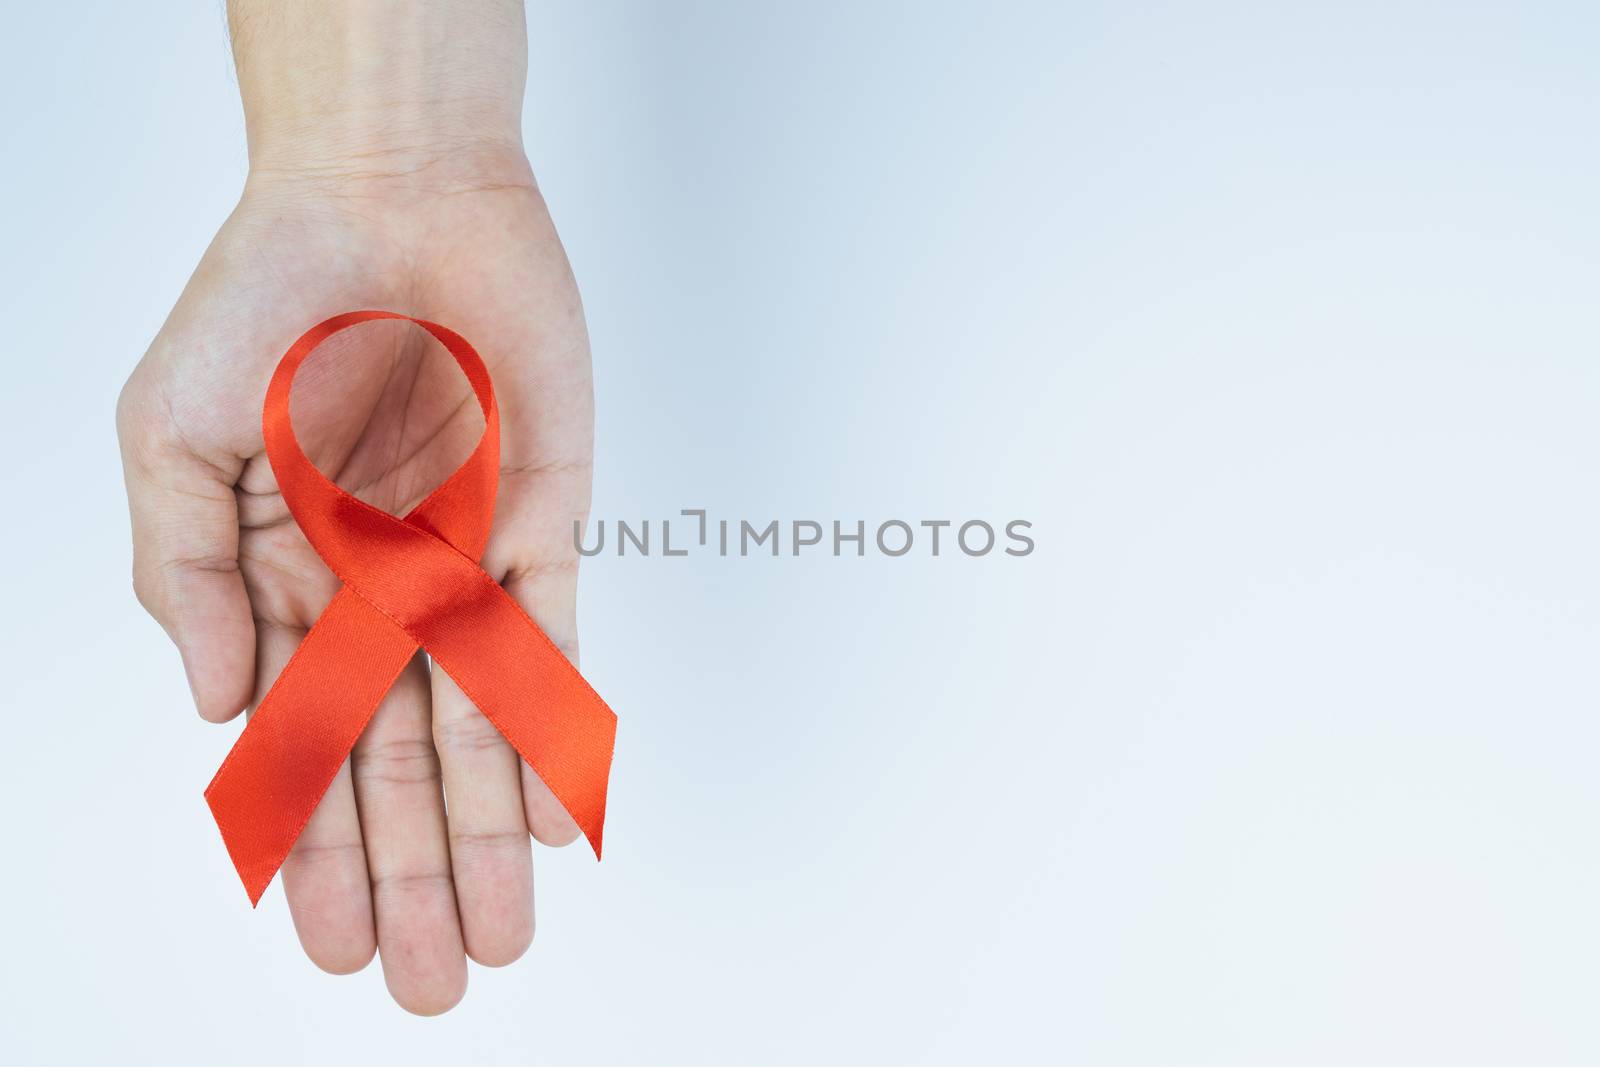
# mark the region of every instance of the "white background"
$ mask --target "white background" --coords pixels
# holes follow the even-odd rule
[[[506,971],[473,970],[467,1000],[445,1018],[415,1020],[389,1002],[376,966],[349,980],[321,975],[298,950],[278,889],[251,913],[200,796],[239,726],[207,727],[192,713],[176,655],[131,599],[113,398],[239,190],[246,160],[220,5],[75,2],[10,9],[0,65],[0,291],[7,358],[0,370],[0,644],[5,648],[0,1056],[9,1062],[719,1064],[1590,1064],[1600,1061],[1600,871],[1595,844],[1600,354],[1595,346],[1597,25],[1590,5],[1541,3],[886,4],[535,3],[528,146],[586,294],[598,367],[598,518],[657,518],[696,505],[731,519],[1032,519],[1039,548],[1030,558],[598,559],[587,565],[582,604],[586,672],[622,715],[604,865],[577,849],[537,854],[539,933],[530,956]]]

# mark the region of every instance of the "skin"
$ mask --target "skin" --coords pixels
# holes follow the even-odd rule
[[[229,5],[252,157],[246,189],[119,398],[117,420],[133,527],[135,593],[178,646],[200,716],[224,723],[257,702],[339,586],[288,515],[262,448],[259,407],[275,363],[302,330],[334,313],[361,308],[390,309],[444,323],[469,338],[490,367],[502,413],[502,470],[494,525],[483,565],[575,661],[577,558],[570,525],[588,514],[592,449],[591,361],[577,288],[519,140],[524,57],[520,5],[478,0],[422,5],[373,0],[343,5],[237,2]],[[466,958],[498,967],[526,952],[534,931],[531,837],[551,846],[575,841],[578,828],[539,780],[447,676],[419,656],[383,702],[284,865],[280,877],[302,946],[319,968],[354,973],[379,953],[389,991],[403,1008],[424,1015],[449,1010],[466,992]],[[417,326],[372,322],[330,339],[298,375],[292,413],[305,452],[338,484],[394,514],[408,511],[468,455],[483,422],[456,364]],[[444,71],[469,70],[452,84]]]

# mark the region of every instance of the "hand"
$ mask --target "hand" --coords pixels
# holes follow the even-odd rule
[[[222,723],[261,697],[339,586],[288,515],[263,452],[259,415],[266,384],[281,354],[304,329],[339,311],[380,307],[438,321],[468,337],[491,368],[502,413],[502,475],[492,534],[483,564],[570,657],[576,659],[574,520],[586,516],[590,484],[592,405],[588,347],[578,295],[561,248],[520,147],[454,147],[383,158],[393,169],[259,168],[121,396],[117,416],[133,524],[135,592],[178,645],[201,717]],[[411,1012],[447,1011],[465,993],[467,956],[487,966],[507,964],[525,952],[533,933],[530,833],[547,845],[569,844],[578,829],[544,785],[442,671],[431,671],[420,653],[384,701],[281,869],[284,889],[302,945],[313,962],[335,974],[360,970],[378,950],[393,998]],[[306,453],[340,485],[391,513],[405,513],[465,459],[482,431],[482,417],[455,363],[420,328],[404,323],[370,323],[337,335],[311,356],[296,385],[293,418]]]

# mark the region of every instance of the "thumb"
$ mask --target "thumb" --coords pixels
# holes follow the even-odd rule
[[[167,412],[135,374],[118,398],[117,421],[133,534],[133,587],[138,600],[177,644],[199,714],[210,722],[224,722],[236,716],[248,702],[253,688],[255,664],[255,630],[249,601],[238,564],[238,516],[233,484],[237,476],[194,453],[181,439]]]

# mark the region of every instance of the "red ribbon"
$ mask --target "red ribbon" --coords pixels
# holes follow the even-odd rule
[[[253,905],[257,903],[379,704],[420,645],[448,674],[543,780],[574,819],[599,858],[616,716],[531,618],[478,564],[488,541],[499,474],[499,418],[489,373],[476,351],[461,336],[438,324],[389,312],[359,311],[335,316],[309,330],[286,352],[269,385],[262,417],[266,450],[284,500],[310,543],[343,584],[259,705],[204,794]],[[403,520],[360,501],[325,478],[304,454],[292,431],[289,409],[291,383],[300,364],[323,340],[353,325],[386,318],[415,322],[441,342],[465,372],[484,414],[485,430],[471,457]]]

